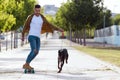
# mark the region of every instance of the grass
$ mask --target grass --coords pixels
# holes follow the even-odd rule
[[[76,47],[76,49],[86,53],[93,56],[102,60],[110,63],[116,65],[120,67],[120,49],[118,48],[98,48],[90,47],[78,46],[74,46],[75,49]]]

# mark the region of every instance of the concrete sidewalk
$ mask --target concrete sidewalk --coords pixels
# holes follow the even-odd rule
[[[21,48],[13,50],[11,51],[10,49],[9,51],[0,53],[0,80],[120,80],[120,75],[119,71],[116,70],[104,62],[99,60],[95,58],[85,54],[85,53],[78,51],[71,47],[70,47],[69,43],[67,46],[64,42],[64,40],[56,39],[48,39],[41,42],[45,44],[43,44],[41,45],[41,49],[38,56],[35,58],[31,64],[35,69],[35,74],[24,74],[24,69],[23,71],[22,66],[25,62],[27,56],[30,50],[29,44]],[[69,53],[69,57],[68,64],[66,64],[63,66],[63,70],[61,73],[57,73],[58,69],[57,68],[57,55],[58,49],[62,49],[60,48],[67,48]]]

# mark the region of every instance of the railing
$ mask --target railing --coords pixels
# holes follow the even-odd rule
[[[21,33],[20,33],[16,31],[12,32],[8,32],[0,34],[3,36],[4,36],[5,39],[0,39],[0,52],[9,50],[12,49],[10,50],[21,47],[26,44],[28,43],[27,35],[26,34],[25,39],[23,43],[21,39],[22,37]],[[45,39],[47,39],[47,36],[48,38],[50,37],[45,34],[47,33],[43,34],[41,34],[41,40],[42,44],[41,42],[42,46],[44,46]],[[51,35],[53,34],[48,34]]]
[[[11,50],[15,48],[21,47],[22,45],[21,37],[21,33],[20,33],[16,31],[12,32],[8,32],[0,34],[5,37],[3,38],[5,39],[0,39],[0,52],[4,50],[8,51],[6,50],[10,49],[11,49]],[[25,37],[25,41],[24,44],[27,43],[27,39]]]

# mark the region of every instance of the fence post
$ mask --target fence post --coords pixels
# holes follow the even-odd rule
[[[1,38],[0,40],[0,53],[1,51]],[[0,30],[0,34],[1,36],[1,32]]]
[[[13,32],[11,30],[11,49],[12,51],[13,43]]]

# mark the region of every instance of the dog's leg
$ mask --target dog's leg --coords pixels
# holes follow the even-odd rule
[[[68,63],[68,57],[69,57],[67,53],[66,58],[66,63]]]
[[[60,58],[58,56],[58,69],[60,69],[59,64],[60,66]]]
[[[62,68],[64,64],[64,59],[61,63],[61,64],[60,68],[58,72],[59,74],[62,70]]]

